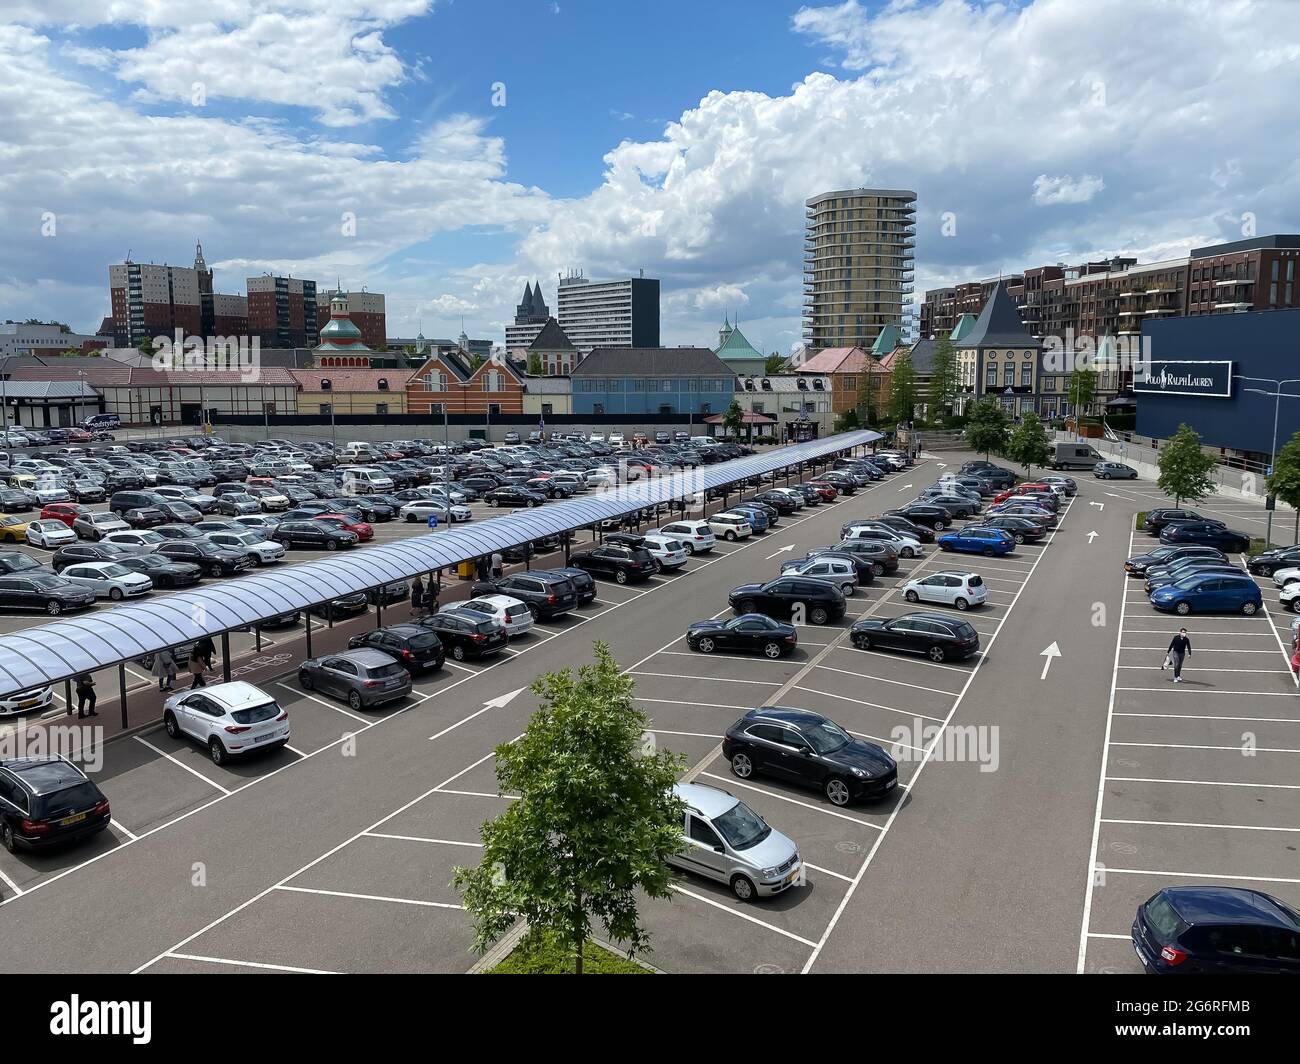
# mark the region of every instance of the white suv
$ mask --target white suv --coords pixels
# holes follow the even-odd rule
[[[715,535],[708,522],[700,520],[683,519],[666,524],[659,528],[652,530],[652,534],[668,536],[681,542],[689,554],[708,553],[715,547]]]
[[[971,607],[985,604],[987,600],[987,589],[981,577],[977,574],[958,571],[943,571],[924,577],[911,580],[903,585],[904,597],[909,603],[928,602],[954,606],[959,610],[965,610]]]
[[[257,750],[283,747],[290,739],[290,726],[287,713],[270,694],[243,680],[200,688],[172,695],[164,704],[164,722],[168,735],[173,738],[188,737],[206,746],[213,762],[220,766],[231,756]]]

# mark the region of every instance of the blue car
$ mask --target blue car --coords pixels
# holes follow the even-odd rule
[[[1137,956],[1148,972],[1158,974],[1300,974],[1300,914],[1291,906],[1260,891],[1236,887],[1184,886],[1168,887],[1156,893],[1138,908],[1131,930],[1131,939]]]
[[[764,532],[770,527],[771,520],[766,510],[742,505],[737,505],[730,508],[729,512],[742,514],[747,518],[754,532],[759,533]]]
[[[1003,555],[1010,553],[1015,547],[1015,539],[1010,533],[998,528],[975,526],[968,526],[962,530],[944,534],[938,538],[937,543],[941,550],[982,554],[986,556]]]
[[[1155,608],[1183,615],[1195,612],[1238,612],[1248,616],[1254,615],[1262,608],[1263,600],[1259,586],[1246,574],[1236,575],[1225,573],[1206,573],[1187,576],[1172,584],[1158,588],[1151,593],[1150,601]]]

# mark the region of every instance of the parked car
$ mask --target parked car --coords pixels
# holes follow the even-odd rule
[[[307,659],[298,668],[298,682],[306,690],[329,694],[347,702],[352,709],[374,708],[408,696],[412,686],[411,674],[392,654],[366,646]]]
[[[845,540],[835,544],[828,549],[838,552],[848,552],[870,560],[876,576],[896,572],[900,566],[898,550],[888,543],[862,539]]]
[[[682,519],[667,523],[647,533],[669,536],[680,542],[690,555],[708,553],[713,550],[716,538],[708,522],[702,520]]]
[[[1047,526],[1028,517],[1004,515],[985,516],[980,523],[981,527],[1000,529],[1010,534],[1017,545],[1025,543],[1034,543],[1044,538],[1047,533]]]
[[[936,663],[967,658],[977,652],[980,644],[977,632],[969,623],[943,614],[922,612],[906,614],[896,618],[864,617],[856,621],[850,631],[850,640],[857,649],[896,649],[921,654]]]
[[[936,539],[936,533],[932,528],[915,522],[907,518],[892,512],[887,512],[874,520],[877,524],[886,526],[903,536],[913,539],[922,544],[934,543]]]
[[[797,632],[793,625],[777,621],[761,613],[739,615],[731,619],[712,619],[691,623],[685,634],[688,648],[705,654],[727,650],[760,653],[770,659],[777,659],[792,652],[797,647]]]
[[[7,851],[46,849],[84,839],[107,828],[111,819],[110,803],[97,786],[72,762],[60,756],[44,757],[8,757],[0,766],[0,842]]]
[[[868,555],[847,551],[838,550],[832,547],[811,548],[802,558],[791,558],[790,563],[807,561],[818,558],[827,558],[848,562],[853,568],[859,588],[868,586],[874,582],[877,575],[877,568],[884,569]]]
[[[510,638],[514,638],[525,634],[533,628],[535,621],[531,611],[523,601],[510,596],[497,594],[479,596],[466,601],[451,603],[443,606],[439,612],[450,610],[466,610],[481,614],[499,624]]]
[[[282,747],[287,744],[291,736],[288,715],[272,695],[245,681],[232,681],[174,694],[164,702],[164,726],[172,739],[188,738],[206,747],[214,764],[223,765],[229,757]]]
[[[1183,508],[1158,507],[1147,511],[1143,524],[1144,530],[1152,534],[1158,534],[1167,524],[1178,521],[1189,521],[1216,524],[1223,527],[1224,522],[1205,517],[1194,510]]]
[[[202,572],[199,566],[189,562],[176,561],[165,556],[152,553],[128,555],[117,560],[116,564],[124,568],[148,577],[156,588],[174,589],[192,586],[199,583]]]
[[[473,610],[458,608],[440,611],[421,618],[419,624],[436,632],[443,645],[455,660],[463,661],[469,658],[480,658],[500,651],[505,648],[509,638],[505,629],[493,619]]]
[[[890,527],[871,520],[850,522],[841,529],[841,535],[844,541],[862,540],[887,544],[893,547],[902,558],[918,558],[923,556],[925,552],[924,548],[918,540],[901,533]]]
[[[1189,885],[1164,887],[1138,907],[1131,929],[1131,943],[1148,974],[1300,974],[1300,914],[1296,908],[1261,891],[1238,887]]]
[[[82,562],[95,561],[115,561],[122,557],[136,552],[120,544],[99,543],[77,543],[58,549],[51,558],[50,566],[56,573],[60,573],[70,565]]]
[[[938,538],[937,543],[941,550],[969,553],[977,553],[987,556],[1004,555],[1012,552],[1017,544],[1012,534],[1004,529],[982,526],[969,526],[957,532],[948,532]]]
[[[664,572],[678,569],[688,561],[690,555],[682,542],[669,536],[656,534],[650,534],[642,538],[644,548],[649,552],[656,563],[657,571]]]
[[[929,602],[953,606],[963,611],[971,607],[983,605],[987,602],[987,588],[982,578],[977,574],[956,570],[946,570],[908,581],[903,586],[904,597],[908,603]]]
[[[248,570],[255,564],[252,555],[245,550],[238,551],[216,545],[205,540],[172,540],[158,546],[154,552],[175,560],[188,562],[198,565],[206,575],[213,577],[235,575]]]
[[[88,512],[75,517],[71,527],[78,537],[93,541],[102,540],[107,533],[130,530],[131,526],[125,521],[110,512]]]
[[[1250,536],[1242,532],[1225,528],[1220,524],[1201,521],[1188,521],[1168,524],[1160,532],[1160,542],[1167,544],[1192,544],[1215,547],[1227,553],[1245,553],[1250,547]]]
[[[715,537],[721,538],[731,542],[751,536],[754,530],[748,519],[741,515],[722,512],[708,518],[708,524]]]
[[[258,533],[250,529],[237,532],[223,531],[207,533],[208,540],[218,547],[249,552],[256,566],[264,566],[274,564],[284,559],[287,547],[277,541],[265,539]]]
[[[502,594],[522,601],[529,607],[536,619],[549,619],[569,612],[578,605],[578,596],[575,584],[569,576],[557,571],[530,570],[520,573],[505,575],[495,580],[475,582],[471,587],[471,595],[476,596]]]
[[[1252,578],[1245,574],[1237,576],[1223,573],[1189,575],[1173,584],[1156,589],[1150,596],[1151,604],[1158,609],[1184,615],[1196,612],[1238,612],[1251,617],[1263,607],[1261,590]]]
[[[954,516],[946,507],[937,504],[932,501],[924,503],[916,503],[903,507],[887,511],[887,516],[897,516],[905,518],[919,525],[923,525],[936,530],[943,530],[951,524]]]
[[[735,776],[746,781],[757,774],[818,788],[832,805],[842,807],[856,799],[885,797],[897,787],[897,764],[880,745],[854,737],[830,719],[811,711],[784,707],[767,707],[748,711],[728,729],[721,746]]]
[[[0,575],[0,610],[40,611],[55,616],[67,611],[87,608],[95,603],[95,592],[64,578],[47,572],[38,567],[38,571]]]
[[[801,612],[809,624],[822,625],[841,619],[846,611],[845,595],[834,584],[811,578],[784,576],[763,584],[758,583],[742,584],[729,592],[729,604],[737,614],[760,613],[776,618],[784,619],[793,617]]]
[[[46,686],[0,696],[0,719],[27,714],[39,714],[51,708],[54,698],[53,686]]]
[[[153,588],[152,580],[148,577],[111,561],[88,561],[69,565],[63,569],[61,574],[64,578],[93,591],[97,598],[107,598],[116,601],[148,594]]]
[[[487,491],[483,498],[489,505],[494,507],[503,506],[533,508],[546,503],[546,496],[518,486],[506,485]]]
[[[1300,545],[1295,546],[1272,548],[1250,557],[1247,562],[1247,567],[1250,572],[1265,577],[1271,576],[1277,570],[1300,565]]]
[[[570,565],[596,575],[612,577],[618,584],[646,581],[658,571],[654,558],[644,547],[631,547],[616,543],[607,543],[590,550],[574,553],[570,556]]]
[[[53,550],[77,541],[77,537],[74,531],[61,520],[49,519],[29,522],[26,533],[26,541],[30,545]]]
[[[311,520],[287,520],[281,522],[270,535],[271,539],[287,548],[312,548],[333,551],[354,547],[360,540],[355,533],[324,523]]]
[[[1218,574],[1245,575],[1245,571],[1238,566],[1209,560],[1189,559],[1172,566],[1149,569],[1144,582],[1144,588],[1148,594],[1161,587],[1170,585],[1190,576],[1200,574]]]
[[[1105,480],[1114,479],[1137,479],[1138,475],[1135,469],[1123,463],[1104,461],[1099,461],[1093,467],[1093,474],[1096,478]]]
[[[824,580],[839,588],[842,594],[850,598],[854,593],[858,585],[857,567],[853,561],[821,555],[809,558],[793,560],[782,564],[780,572],[782,576],[796,576]]]

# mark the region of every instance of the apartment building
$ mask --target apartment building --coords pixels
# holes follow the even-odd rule
[[[807,200],[804,264],[803,340],[808,349],[871,347],[883,327],[894,325],[910,331],[915,237],[915,191],[860,188],[823,193]]]
[[[660,340],[660,280],[641,276],[608,281],[591,281],[575,270],[559,278],[557,294],[557,316],[559,325],[579,350],[585,353],[595,348],[627,347],[658,348]]]
[[[316,281],[267,274],[246,279],[248,323],[249,334],[259,337],[262,346],[279,348],[314,347],[318,341],[318,294]]]
[[[201,271],[195,268],[127,261],[109,266],[110,299],[115,346],[133,347],[156,336],[172,336],[178,327],[187,335],[204,335],[200,275]]]

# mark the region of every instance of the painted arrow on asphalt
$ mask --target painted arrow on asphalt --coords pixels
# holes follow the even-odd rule
[[[1041,679],[1046,679],[1053,659],[1063,656],[1058,645],[1055,641],[1039,654],[1046,658],[1040,678]]]
[[[484,702],[483,707],[471,715],[460,720],[429,737],[430,742],[435,740],[482,714],[492,709],[504,708],[527,688],[522,687],[513,691]]]
[[[1093,541],[1099,534],[1097,531],[1093,530],[1088,533],[1088,541],[1090,545]]]
[[[900,492],[910,489],[915,485],[910,483],[896,490]]]
[[[793,550],[795,546],[793,543],[777,550],[772,554],[766,556],[765,560],[769,560],[776,557],[782,553],[788,552]]]
[[[1090,506],[1094,506],[1099,508],[1099,510],[1104,510],[1104,505],[1106,504],[1096,501],[1090,501]]]
[[[1122,496],[1118,495],[1108,492],[1103,492],[1109,497],[1122,499]]]

